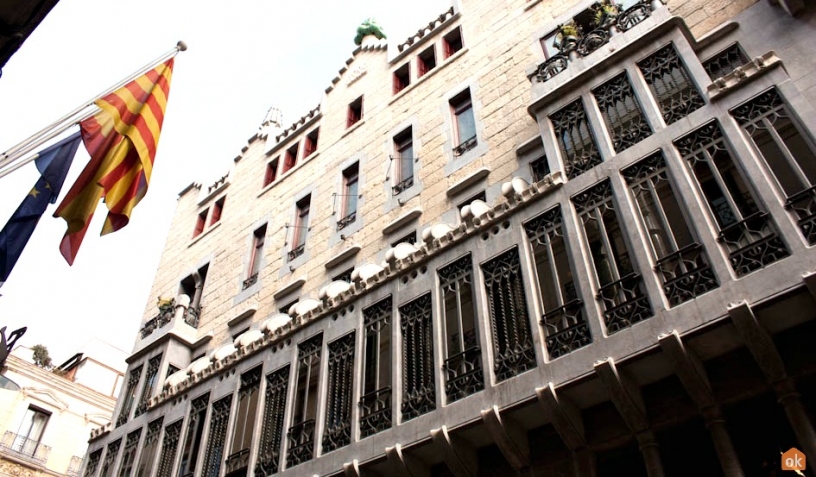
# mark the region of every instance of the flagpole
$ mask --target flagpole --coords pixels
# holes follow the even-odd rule
[[[76,116],[93,106],[96,100],[113,92],[142,75],[163,61],[175,56],[182,51],[186,51],[188,45],[180,40],[175,47],[138,70],[118,83],[99,94],[56,121],[0,155],[0,169],[6,168],[10,164],[32,150],[38,147],[75,124],[93,114],[86,113],[78,118]],[[0,172],[0,177],[4,176],[12,170]],[[24,163],[30,162],[34,158],[28,158]],[[58,128],[58,132],[53,131]]]

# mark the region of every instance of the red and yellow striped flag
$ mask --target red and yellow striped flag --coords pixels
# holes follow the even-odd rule
[[[109,212],[102,230],[102,235],[118,230],[127,224],[133,209],[146,193],[151,174],[164,116],[172,75],[174,60],[171,58],[119,89],[94,102],[102,111],[80,123],[83,142],[92,158],[55,212],[54,216],[65,218],[68,228],[60,246],[61,252],[69,264],[73,263],[100,198],[104,197]]]

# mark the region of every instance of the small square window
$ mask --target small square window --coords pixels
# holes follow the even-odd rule
[[[311,132],[306,136],[304,147],[304,158],[310,155],[315,152],[318,146],[319,128]]]
[[[344,281],[350,283],[351,283],[351,276],[353,271],[353,267],[348,269],[347,269],[333,277],[332,276],[332,281]]]
[[[285,173],[295,167],[297,163],[298,153],[299,144],[296,143],[288,149],[286,151],[284,155],[284,161],[282,173]]]
[[[361,96],[354,101],[350,104],[349,104],[347,120],[347,128],[352,126],[360,121],[363,117],[363,97]]]
[[[550,172],[549,165],[546,156],[543,156],[530,162],[530,167],[533,181],[538,182],[544,179]]]
[[[221,217],[225,201],[225,197],[220,198],[214,205],[213,210],[210,221],[210,225],[214,225],[215,223],[219,222]]]
[[[197,218],[195,227],[193,237],[194,238],[201,234],[204,230],[209,209],[205,209],[199,213]]]
[[[460,28],[456,28],[444,36],[444,41],[445,59],[451,56],[462,49],[463,45]]]
[[[393,94],[397,94],[408,86],[410,85],[410,64],[406,63],[401,67],[397,69],[394,73],[393,80]]]
[[[414,230],[390,244],[392,248],[397,246],[398,244],[406,242],[412,244],[417,244],[417,234],[415,230]]]
[[[296,305],[298,301],[294,300],[279,307],[279,312],[285,314],[289,314],[289,310],[295,305]]]
[[[431,70],[436,66],[435,50],[433,45],[427,49],[418,55],[418,77],[422,76]]]
[[[279,158],[275,158],[267,164],[265,172],[263,186],[265,187],[272,183],[276,180],[277,176],[277,172],[279,160]]]

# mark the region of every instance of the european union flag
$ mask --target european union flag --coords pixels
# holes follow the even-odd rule
[[[5,282],[32,234],[40,218],[45,211],[49,203],[55,203],[72,162],[80,141],[80,134],[77,133],[59,142],[40,152],[34,162],[42,175],[14,213],[0,233],[0,287]]]

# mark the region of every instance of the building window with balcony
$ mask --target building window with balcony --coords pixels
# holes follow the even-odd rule
[[[457,144],[453,149],[454,156],[460,156],[477,145],[477,139],[475,119],[472,104],[470,89],[466,90],[453,97],[449,102],[454,120],[454,143]]]
[[[600,301],[603,308],[604,321],[608,334],[614,333],[652,316],[653,312],[647,296],[641,275],[636,273],[629,248],[624,237],[615,208],[610,183],[608,179],[572,197],[572,201],[580,218],[588,251],[591,255],[596,284],[598,291],[597,297]]]
[[[432,45],[418,55],[417,60],[418,71],[417,72],[418,77],[421,77],[436,67],[436,58],[435,49],[433,45]]]
[[[141,396],[134,412],[134,418],[146,412],[149,400],[155,390],[158,376],[159,366],[161,362],[162,355],[160,354],[150,359],[148,363],[146,375],[146,380],[142,390]]]
[[[118,475],[120,477],[131,477],[141,435],[142,428],[135,431],[128,433],[126,438],[125,445]]]
[[[349,128],[357,123],[362,120],[363,116],[363,97],[361,96],[348,105],[346,128]]]
[[[567,178],[572,179],[596,166],[602,162],[586,113],[582,100],[579,98],[550,116],[555,132],[557,141],[562,157]]]
[[[542,180],[550,174],[550,170],[546,155],[541,157],[530,162],[531,175],[534,182],[538,182]]]
[[[193,235],[193,239],[194,238],[200,235],[203,231],[206,225],[206,220],[208,215],[209,209],[207,208],[200,212],[197,217]]]
[[[259,392],[262,375],[262,367],[258,366],[240,376],[241,382],[238,394],[238,402],[235,420],[232,434],[230,454],[226,459],[225,466],[225,477],[247,476],[248,470],[251,444],[254,426],[257,419],[257,411],[259,399]]]
[[[296,212],[295,223],[292,227],[292,244],[288,254],[288,260],[291,261],[302,255],[305,250],[306,241],[309,228],[309,220],[311,195],[308,195],[296,203]]]
[[[225,201],[225,197],[223,197],[218,200],[214,203],[213,209],[210,220],[210,226],[214,225],[220,221]]]
[[[738,43],[734,43],[722,51],[716,54],[703,62],[703,67],[706,71],[712,80],[722,77],[730,73],[738,67],[744,65],[750,61],[748,57],[743,51]]]
[[[463,44],[460,27],[458,27],[446,34],[443,38],[444,51],[444,55],[446,59],[448,58],[463,48]]]
[[[434,410],[436,406],[434,351],[434,340],[432,328],[432,302],[430,293],[427,293],[398,308],[401,319],[402,345],[402,367],[403,379],[402,420],[406,421]]]
[[[675,195],[662,152],[658,151],[650,156],[623,170],[622,173],[635,199],[640,223],[647,235],[653,258],[656,264],[655,268],[663,284],[663,290],[669,302],[669,306],[674,306],[695,298],[704,293],[718,287],[718,282],[710,266],[708,256],[688,225],[680,204]]]
[[[547,351],[551,359],[556,359],[591,343],[592,337],[585,315],[584,304],[578,295],[576,288],[573,269],[567,249],[560,206],[556,206],[524,224],[525,232],[532,246],[538,284],[539,298],[543,311],[540,323],[544,330]]]
[[[484,380],[476,317],[476,311],[474,298],[472,260],[469,254],[439,269],[438,274],[443,305],[443,319],[445,343],[445,359],[443,367],[446,374],[446,394],[449,402],[453,402],[484,389]]]
[[[286,365],[266,376],[265,404],[257,462],[255,468],[255,475],[268,475],[277,473],[281,462],[280,457],[280,451],[284,429],[284,416],[286,408],[290,366]]]
[[[625,72],[620,74],[593,90],[593,94],[596,100],[613,144],[614,150],[619,153],[650,136],[652,132],[644,117],[640,106]]]
[[[392,187],[392,194],[397,195],[414,185],[414,160],[415,162],[413,143],[412,128],[409,128],[395,136],[393,140],[395,154],[391,159],[395,174],[394,184]]]
[[[410,63],[407,63],[394,71],[393,76],[393,86],[392,91],[394,95],[400,92],[410,85]]]
[[[140,365],[130,372],[125,393],[122,400],[123,403],[116,421],[116,428],[126,423],[130,417],[130,414],[134,404],[136,397],[143,367]]]
[[[122,441],[120,438],[108,444],[99,475],[99,477],[112,477],[114,474],[114,467]]]
[[[816,149],[810,137],[804,134],[791,113],[790,109],[776,89],[771,89],[733,109],[731,113],[752,141],[760,157],[764,160],[786,198],[785,208],[794,212],[797,216],[799,228],[810,245],[816,244],[816,160]]]
[[[163,416],[149,422],[140,458],[136,470],[135,477],[149,477],[151,473],[157,453],[159,443],[159,439],[164,418]]]
[[[50,452],[50,447],[41,445],[41,440],[46,426],[51,414],[48,412],[38,408],[30,406],[27,410],[19,427],[15,435],[11,431],[7,431],[3,439],[2,447],[6,447],[16,453],[35,460],[45,462]]]
[[[208,393],[192,400],[188,422],[179,470],[179,477],[185,477],[192,476],[195,474],[202,438],[210,394]],[[170,469],[172,469],[172,463]]]
[[[182,426],[182,419],[180,419],[166,426],[162,443],[162,447],[156,477],[171,477],[178,449]],[[181,473],[181,466],[178,475],[186,475]],[[142,474],[141,477],[150,474]]]
[[[283,168],[281,172],[283,174],[287,172],[293,168],[297,165],[299,144],[295,143],[284,152],[284,159]]]
[[[297,379],[296,384],[292,424],[287,434],[288,445],[287,460],[288,467],[292,467],[310,460],[314,457],[315,431],[317,408],[320,364],[323,334],[319,334],[298,345]]]
[[[318,128],[308,133],[304,141],[304,152],[303,156],[304,158],[308,157],[316,151],[318,147],[319,132],[319,128]]]
[[[356,221],[359,192],[359,163],[355,163],[343,171],[342,176],[342,194],[340,194],[340,206],[341,217],[337,222],[337,231],[342,230],[352,223]]]
[[[524,289],[522,279],[518,250],[514,247],[482,265],[491,321],[494,361],[493,366],[497,381],[503,381],[536,367],[536,360]]]
[[[741,173],[737,168],[719,125],[715,120],[675,141],[675,145],[689,166],[711,214],[719,229],[719,240],[727,250],[731,265],[737,276],[743,276],[790,255],[787,247],[778,234],[769,214],[759,208]]]
[[[267,224],[264,224],[253,232],[252,243],[252,247],[250,251],[250,256],[247,277],[242,284],[242,290],[245,290],[253,285],[257,282],[262,263],[265,240],[265,236],[267,231]]]
[[[279,160],[279,158],[275,158],[266,165],[265,174],[264,176],[263,187],[265,187],[273,183],[277,179],[277,175]]]
[[[352,422],[351,418],[352,408],[352,398],[354,382],[353,377],[355,346],[355,332],[353,331],[328,344],[328,375],[326,419],[322,445],[324,452],[329,452],[348,445],[351,441]]]
[[[667,125],[673,123],[705,105],[704,100],[693,83],[689,74],[673,45],[669,44],[647,58],[639,62],[638,65],[652,93],[660,108],[664,120]]]
[[[390,296],[362,310],[365,336],[364,341],[363,372],[363,386],[360,404],[360,427],[361,439],[392,427],[392,394],[391,363],[392,300]]]
[[[211,417],[204,463],[201,475],[203,477],[219,477],[221,464],[224,458],[224,449],[232,402],[232,394],[227,396],[213,403],[212,417]]]
[[[184,322],[194,328],[198,328],[199,321],[202,308],[201,303],[203,295],[203,289],[207,276],[209,263],[200,268],[195,272],[181,281],[179,293],[187,295],[190,299],[190,305],[184,313]]]

